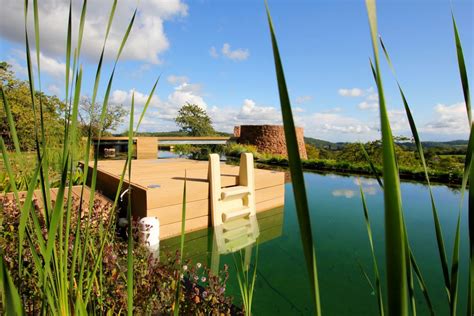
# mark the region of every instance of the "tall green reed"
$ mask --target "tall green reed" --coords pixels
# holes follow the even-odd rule
[[[429,172],[425,161],[424,154],[419,135],[406,97],[397,78],[397,84],[404,106],[416,146],[417,152],[421,160],[429,190],[437,244],[446,290],[451,315],[456,315],[458,288],[459,256],[460,232],[460,227],[462,204],[460,205],[457,220],[451,267],[451,272],[448,271],[448,264],[441,227],[439,221],[438,214],[429,179]],[[462,49],[454,17],[453,15],[453,21],[457,51],[459,66],[469,122],[471,121],[469,92],[466,72]],[[408,243],[408,239],[405,236],[405,242],[410,260],[406,265],[408,269],[413,269],[418,279],[419,285],[427,302],[430,312],[434,314],[433,308],[429,297],[427,288],[415,259]],[[375,2],[367,1],[367,4],[369,12],[369,18],[371,25],[374,53],[377,65],[377,44],[375,41],[374,23],[376,26],[375,11]],[[467,182],[472,152],[471,135],[467,151],[463,183],[461,189],[461,203],[463,199],[464,189]],[[396,77],[395,71],[387,50],[381,38],[379,38],[380,43],[388,63],[393,73]],[[468,316],[472,310],[472,301],[471,279],[470,281],[469,288],[468,307]],[[412,313],[416,314],[412,292],[412,284],[409,284],[409,295],[412,301]],[[371,65],[375,80],[379,84],[378,78],[380,71],[371,63]],[[472,267],[471,261],[470,259],[470,267]],[[373,14],[372,19],[370,15]]]
[[[375,77],[379,99],[380,121],[382,137],[384,190],[385,220],[386,260],[388,300],[388,309],[389,315],[408,315],[408,289],[407,271],[408,267],[407,262],[408,255],[407,250],[405,226],[403,218],[399,177],[394,148],[393,137],[391,129],[386,106],[379,59],[379,54],[377,36],[377,21],[375,0],[366,0],[374,58],[375,68]]]
[[[280,56],[276,37],[272,20],[267,2],[265,2],[271,38],[277,80],[286,142],[290,170],[293,187],[293,192],[295,201],[298,220],[306,264],[310,280],[311,295],[315,310],[316,315],[320,315],[321,311],[317,268],[316,251],[314,245],[310,214],[306,193],[305,185],[296,135],[296,131],[291,108],[291,105],[287,89],[282,62]]]
[[[388,301],[387,309],[390,315],[407,315],[409,303],[411,307],[411,313],[416,315],[416,308],[414,296],[414,282],[413,275],[417,277],[418,284],[425,297],[429,310],[434,313],[431,301],[423,277],[410,248],[403,216],[398,169],[395,155],[393,138],[386,106],[380,68],[377,29],[376,6],[374,0],[367,0],[366,3],[369,20],[375,65],[371,64],[379,95],[383,156],[383,173],[384,183],[377,177],[380,186],[384,187],[385,215],[386,258]],[[293,178],[293,186],[297,206],[300,228],[306,226],[306,229],[301,228],[301,232],[308,269],[313,277],[312,270],[316,271],[311,259],[312,236],[309,221],[309,214],[304,215],[307,205],[302,177],[298,177],[299,161],[297,156],[298,150],[291,132],[294,128],[290,105],[273,28],[267,7],[268,14],[281,101],[282,105],[283,121],[285,128],[291,170]],[[448,295],[448,299],[457,294],[457,283],[451,283],[441,230],[433,196],[430,189],[430,195],[436,235],[439,254]],[[421,143],[408,104],[400,86],[400,91],[414,136],[418,151],[423,160]],[[451,275],[455,277],[457,269],[458,243],[455,243]],[[384,311],[382,297],[378,295],[379,313],[383,315]],[[470,153],[466,159],[466,173],[469,169]],[[426,163],[423,163],[427,180],[429,180]],[[463,87],[466,85],[463,78],[467,79],[461,69],[461,77],[463,81]],[[365,198],[362,191],[363,204],[366,212]],[[371,235],[370,230],[370,225],[367,221],[368,226],[369,240]],[[301,218],[306,219],[306,224],[302,225]],[[300,204],[298,206],[298,197],[302,197]],[[450,302],[452,314],[454,304]],[[315,302],[319,307],[319,302],[316,298]],[[462,59],[460,67],[465,64]],[[368,156],[364,148],[362,148],[364,153]],[[311,285],[317,284],[317,279]],[[455,241],[459,240],[458,233]],[[292,158],[294,167],[291,167]],[[376,258],[372,249],[373,258]],[[470,300],[472,294],[470,289]],[[465,176],[464,181],[468,181]],[[321,312],[318,308],[317,313]]]
[[[473,156],[474,146],[474,123],[472,119],[471,105],[471,101],[467,71],[461,42],[454,15],[452,12],[452,19],[458,63],[460,78],[462,86],[464,99],[467,113],[468,123],[470,127],[470,132],[466,156],[465,160],[463,178],[461,190],[461,201],[460,208],[462,207],[462,203],[464,192],[468,179],[470,184],[469,188],[468,207],[469,246],[469,266],[468,287],[467,310],[467,315],[473,315],[474,295],[474,263],[473,259],[474,245],[474,186],[473,188],[474,170]],[[456,296],[454,296],[451,310],[455,312],[456,308],[455,303]],[[457,266],[454,266],[454,254],[453,256],[453,271],[455,268],[456,276],[457,278]],[[459,233],[457,230],[456,239],[456,243],[459,243]],[[460,220],[461,210],[458,217],[458,230]],[[457,290],[456,284],[453,284],[453,290]]]
[[[244,311],[245,315],[248,316],[252,315],[252,309],[253,297],[255,286],[257,272],[258,262],[258,239],[256,245],[255,257],[255,261],[253,267],[253,271],[251,272],[250,262],[246,263],[247,248],[239,251],[238,254],[233,253],[233,260],[237,275],[237,280],[239,288],[243,303]],[[250,257],[252,253],[253,248],[250,248]]]
[[[72,203],[72,180],[76,173],[75,163],[82,158],[78,150],[78,108],[81,95],[83,76],[80,56],[83,33],[87,9],[87,0],[83,1],[79,25],[77,45],[72,55],[72,1],[70,1],[67,31],[66,52],[65,100],[67,107],[65,122],[64,142],[61,157],[61,177],[54,207],[50,195],[49,173],[41,97],[37,105],[34,96],[36,92],[31,59],[28,29],[28,11],[29,1],[25,0],[24,5],[26,59],[32,107],[35,117],[39,117],[39,126],[35,123],[35,136],[37,158],[35,170],[24,201],[20,201],[14,175],[10,165],[9,155],[2,138],[0,145],[4,164],[7,170],[14,197],[21,211],[18,233],[19,275],[26,277],[26,272],[22,266],[23,247],[26,239],[34,259],[34,267],[39,277],[37,281],[44,298],[41,308],[42,313],[63,314],[87,314],[90,307],[88,305],[92,288],[98,285],[98,271],[109,234],[103,233],[98,247],[92,244],[89,224],[95,197],[95,188],[97,173],[97,154],[94,158],[94,166],[90,180],[92,185],[88,210],[86,229],[82,231],[80,223],[82,217],[85,186],[85,181],[82,186],[78,220],[73,236],[73,257],[69,258]],[[21,289],[21,284],[14,285],[2,257],[1,268],[1,282],[4,304],[12,314],[23,314],[23,299],[18,296],[17,286]],[[135,10],[120,44],[109,79],[103,102],[99,125],[103,124],[116,67],[134,22],[137,11]],[[118,1],[114,1],[110,12],[102,50],[96,73],[93,94],[94,105],[97,97],[106,44]],[[35,44],[38,82],[38,86],[41,92],[40,35],[40,25],[37,0],[33,0]],[[42,206],[47,223],[46,239],[42,234],[42,230],[33,206],[33,192],[39,177],[42,199]],[[19,144],[14,122],[8,102],[8,98],[2,87],[1,92],[11,136],[13,140],[15,152],[20,153]],[[117,190],[111,212],[115,213],[128,165],[130,181],[132,147],[129,143],[129,150]],[[134,131],[133,126],[134,104],[132,97],[129,142],[137,131],[150,102],[158,82],[157,78]],[[91,143],[91,135],[90,130],[87,139],[86,154],[82,157],[84,164],[84,179],[89,179],[89,159]],[[131,220],[129,226],[128,276],[134,272],[130,264],[134,252],[129,248],[133,244],[131,232]],[[133,280],[129,276],[127,293],[129,304],[129,313],[133,311]],[[95,264],[86,267],[87,256],[93,256]],[[106,225],[108,231],[113,225],[113,214]],[[129,220],[131,210],[129,205],[128,210]],[[73,54],[73,58],[71,70],[71,58]],[[129,204],[131,196],[129,192]]]
[[[364,214],[367,231],[371,253],[375,280],[375,286],[374,290],[376,294],[379,314],[380,316],[384,316],[384,311],[383,294],[380,275],[377,261],[376,257],[375,252],[370,221],[368,209],[366,202],[365,195],[363,189],[362,184],[359,180],[360,195],[361,197]]]

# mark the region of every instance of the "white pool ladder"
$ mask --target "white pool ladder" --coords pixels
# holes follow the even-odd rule
[[[219,226],[234,219],[252,216],[256,216],[255,187],[255,181],[253,159],[252,153],[242,153],[241,155],[239,175],[237,185],[228,187],[221,187],[221,180],[220,159],[218,154],[210,154],[209,159],[209,173],[210,195],[212,220],[213,226]]]

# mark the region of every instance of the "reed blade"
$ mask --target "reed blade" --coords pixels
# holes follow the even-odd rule
[[[158,76],[157,80],[156,80],[150,93],[144,106],[144,109],[138,121],[136,129],[137,131],[147,110],[150,103],[155,90],[161,76]]]
[[[363,144],[361,143],[359,143],[362,153],[363,151],[364,156],[369,164],[370,168],[376,179],[380,187],[383,189],[383,183],[379,175],[379,173],[375,167],[375,166],[372,161],[372,160],[368,154]]]
[[[468,205],[468,216],[469,238],[469,269],[468,292],[467,311],[467,315],[473,315],[474,297],[474,263],[473,259],[474,251],[474,214],[474,186],[473,182],[474,176],[474,165],[471,160],[469,177],[471,179],[469,191]],[[470,142],[473,143],[472,135],[474,130],[474,126],[471,126],[471,137]]]
[[[4,261],[3,254],[0,254],[0,283],[1,289],[2,299],[5,303],[3,307],[6,315],[24,315],[23,305],[17,289],[13,281]]]
[[[468,119],[470,125],[472,121],[471,104],[469,86],[467,72],[464,57],[462,46],[454,15],[452,11],[452,20],[455,38],[456,51],[457,55],[459,71],[460,76],[462,85]]]
[[[434,316],[435,314],[431,299],[425,282],[420,269],[411,250],[410,251],[410,262],[418,282],[420,288],[422,292],[426,302],[431,315]]]
[[[295,125],[294,123],[290,101],[286,85],[282,62],[280,56],[276,37],[273,24],[269,10],[268,3],[265,2],[270,32],[279,92],[282,115],[291,176],[298,220],[305,258],[310,281],[311,293],[316,315],[321,315],[321,311],[316,256],[311,225],[311,221],[301,163],[296,135]]]
[[[131,107],[129,127],[128,144],[128,154],[127,152],[129,162],[128,167],[128,199],[127,210],[128,232],[127,264],[127,315],[133,315],[133,290],[134,286],[133,273],[133,234],[132,230],[133,226],[132,219],[132,186],[131,188],[132,164],[133,141],[134,111],[134,93],[132,93]]]
[[[458,275],[460,232],[460,222],[464,195],[466,186],[470,177],[469,196],[468,221],[469,225],[469,280],[467,306],[467,315],[472,315],[473,310],[473,280],[474,264],[473,260],[474,224],[474,200],[472,196],[474,188],[472,183],[473,179],[474,169],[472,156],[474,149],[474,124],[472,120],[471,105],[468,77],[464,57],[462,45],[453,11],[452,13],[452,19],[455,41],[458,64],[459,71],[470,130],[469,140],[465,160],[463,176],[461,188],[461,200],[460,202],[455,241],[453,251],[453,256],[451,270],[451,294],[452,300],[450,306],[450,310],[452,314],[456,314],[456,303],[458,292]]]
[[[4,106],[5,113],[7,120],[9,128],[10,136],[14,144],[14,149],[18,156],[22,155],[21,154],[19,142],[13,117],[11,110],[11,108],[9,104],[2,85],[1,87],[0,85],[0,96]]]
[[[373,266],[375,278],[375,288],[374,290],[377,296],[377,299],[379,315],[383,316],[384,314],[383,292],[382,291],[379,270],[374,247],[371,227],[368,209],[366,202],[365,195],[363,191],[362,185],[359,180],[359,186],[360,192],[364,213],[367,231],[370,247]]]
[[[400,84],[397,78],[396,80],[403,103],[409,124],[413,138],[415,142],[416,148],[422,164],[426,181],[427,181],[430,198],[432,213],[435,227],[435,231],[438,250],[439,255],[444,278],[445,288],[448,294],[448,303],[450,299],[449,291],[450,285],[450,277],[447,258],[441,225],[439,219],[438,213],[432,190],[427,166],[422,145],[415,122],[406,97]],[[396,79],[396,77],[395,69],[388,53],[388,51],[381,37],[379,37],[380,43],[388,63]]]
[[[187,174],[185,169],[183,189],[182,209],[181,220],[181,224],[180,247],[180,267],[179,272],[177,276],[176,285],[177,286],[175,294],[175,300],[174,304],[173,313],[175,316],[179,316],[180,304],[181,282],[180,274],[181,275],[183,263],[184,246],[185,240],[186,231],[185,233],[186,211],[186,200],[187,190],[186,186],[187,182]]]
[[[377,35],[377,26],[376,5],[375,0],[366,0],[366,4],[371,34],[372,44],[374,56],[376,81],[379,97],[380,114],[382,137],[383,166],[385,217],[386,257],[386,264],[388,292],[388,309],[389,315],[408,315],[408,307],[407,260],[405,233],[405,228],[402,211],[400,187],[397,163],[396,163],[393,139],[385,101],[384,91],[381,76]]]

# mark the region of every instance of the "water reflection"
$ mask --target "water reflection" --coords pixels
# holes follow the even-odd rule
[[[216,274],[219,270],[220,256],[238,251],[244,249],[244,261],[247,266],[251,260],[252,248],[260,234],[258,222],[256,216],[248,216],[250,217],[239,218],[229,221],[221,225],[214,227],[214,231],[211,264],[211,271]]]
[[[351,198],[355,196],[355,190],[345,189],[337,189],[332,191],[332,195],[336,197],[340,197]]]
[[[354,197],[359,196],[359,186],[361,185],[364,193],[367,195],[375,195],[380,191],[378,182],[374,179],[368,178],[354,178],[353,183],[358,187],[355,189],[348,189],[344,188],[332,190],[331,194],[335,197],[344,197],[349,199]]]

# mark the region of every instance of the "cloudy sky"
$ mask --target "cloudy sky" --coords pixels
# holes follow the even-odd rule
[[[186,102],[194,103],[206,109],[218,130],[230,132],[237,124],[280,124],[281,116],[271,46],[263,1],[223,1],[141,0],[138,4],[138,15],[116,72],[111,100],[129,107],[133,90],[139,110],[144,104],[156,78],[162,76],[142,126],[143,131],[162,131],[177,130],[173,120],[179,107]],[[307,136],[334,141],[369,140],[379,138],[377,105],[378,99],[368,61],[371,51],[368,24],[363,0],[311,1],[283,1],[269,0],[285,69],[294,114],[298,125],[304,127]],[[390,53],[400,81],[405,90],[423,139],[428,140],[467,139],[468,125],[458,72],[451,18],[451,6],[448,0],[421,0],[411,1],[379,0],[378,5],[379,30]],[[47,92],[64,98],[65,55],[68,1],[56,0],[41,0],[40,6],[42,87]],[[0,13],[0,59],[11,63],[19,78],[26,78],[24,38],[23,1],[5,0]],[[109,1],[90,0],[88,6],[81,60],[84,71],[83,95],[91,95],[96,66],[103,43],[110,5]],[[103,96],[113,59],[137,2],[125,0],[119,2],[106,49],[106,60],[100,92]],[[470,0],[452,0],[452,7],[457,19],[468,70],[473,83],[474,3]],[[395,135],[409,135],[409,130],[395,82],[387,66],[383,63],[383,74],[392,125]],[[73,21],[76,32],[82,1],[73,1]]]

